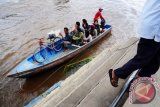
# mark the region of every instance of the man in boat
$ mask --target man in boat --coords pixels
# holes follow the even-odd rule
[[[160,0],[147,0],[144,6],[144,11],[143,9],[142,15],[140,19],[139,29],[140,39],[138,46],[137,53],[133,58],[120,68],[114,70],[112,69],[109,70],[110,81],[112,86],[117,87],[118,85],[118,79],[120,78],[125,79],[134,71],[138,69],[140,70],[138,74],[139,77],[150,77],[158,71],[160,64]]]
[[[80,22],[76,22],[74,31],[72,32],[75,32],[72,38],[73,39],[73,43],[77,45],[80,45],[82,43],[84,35],[84,31],[83,31],[81,27],[80,29]]]
[[[64,40],[64,41],[68,41],[71,42],[71,36],[69,32],[69,29],[66,27],[64,27],[64,32],[65,36],[62,35],[62,33],[59,33],[60,37],[61,35]]]
[[[95,21],[93,22],[98,21],[99,17],[101,20],[105,20],[103,16],[102,15],[102,10],[104,9],[100,8],[99,9],[95,15],[94,20]]]
[[[59,35],[63,38],[64,42],[64,47],[68,47],[71,46],[72,39],[70,33],[69,34],[69,30],[66,26],[64,29],[64,33],[65,35],[63,37],[62,33],[59,33]]]
[[[100,32],[104,32],[105,20],[103,16],[102,15],[102,10],[104,9],[100,8],[99,9],[97,13],[96,12],[94,19],[94,23],[98,23],[98,19],[100,18],[101,19],[101,23],[100,28],[101,28]]]

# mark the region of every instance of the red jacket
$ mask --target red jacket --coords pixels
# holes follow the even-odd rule
[[[104,19],[104,18],[99,10],[95,15],[94,19],[95,20],[93,21],[98,20],[99,16],[101,20]]]

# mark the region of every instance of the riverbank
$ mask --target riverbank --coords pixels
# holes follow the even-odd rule
[[[130,58],[134,56],[136,52],[136,46],[138,39],[136,38],[131,38],[129,41],[121,43],[115,44],[112,48],[106,49],[90,62],[89,63],[85,65],[74,74],[72,75],[63,82],[62,81],[61,87],[60,87],[53,91],[47,96],[45,97],[36,104],[35,107],[52,107],[53,105],[57,107],[76,107],[74,106],[83,107],[100,107],[109,106],[113,100],[119,92],[119,91],[122,87],[124,83],[124,80],[120,80],[118,88],[113,88],[110,84],[108,74],[108,70],[111,68],[116,68],[122,65],[127,62]]]

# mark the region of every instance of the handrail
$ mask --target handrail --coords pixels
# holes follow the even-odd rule
[[[117,96],[109,107],[116,107],[125,93],[127,90],[129,86],[133,80],[140,70],[137,70],[133,72],[126,81],[124,85]]]

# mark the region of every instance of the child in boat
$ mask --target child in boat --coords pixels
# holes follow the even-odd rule
[[[94,25],[91,25],[90,27],[90,31],[89,32],[90,34],[94,39],[97,35],[97,30],[96,30]]]
[[[75,26],[75,30],[72,32],[75,32],[72,38],[74,44],[79,45],[82,43],[84,35],[84,31],[80,28],[80,22],[76,22]]]
[[[84,43],[91,42],[93,39],[88,30],[85,30],[85,35],[83,39]]]
[[[89,30],[90,27],[86,19],[83,19],[82,22],[82,26],[84,30]]]

